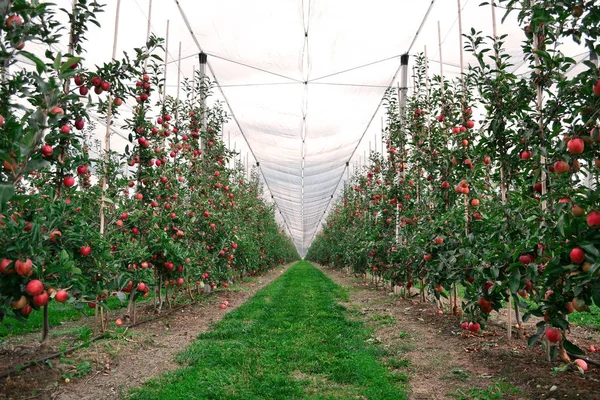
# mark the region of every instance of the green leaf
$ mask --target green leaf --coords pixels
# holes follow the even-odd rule
[[[592,299],[596,305],[596,306],[600,307],[600,282],[597,282],[593,284],[591,290],[591,295]]]
[[[0,210],[4,210],[8,202],[13,196],[15,193],[15,189],[13,185],[12,184],[2,183],[4,184],[0,184]]]
[[[566,351],[570,353],[578,355],[582,355],[584,354],[583,350],[573,343],[566,339],[563,340],[563,345]]]
[[[537,343],[544,332],[545,330],[543,326],[541,326],[535,334],[528,338],[528,346],[530,346],[530,347]]]
[[[21,51],[19,54],[26,58],[30,60],[35,64],[37,72],[40,74],[46,71],[46,66],[44,62],[36,56],[33,54],[26,51]]]
[[[568,330],[568,321],[560,317],[556,317],[558,318],[552,318],[551,322],[552,326],[558,327],[562,329],[563,330]]]
[[[65,72],[70,69],[73,64],[79,63],[82,59],[81,57],[68,57],[66,61],[62,63],[60,70],[60,72],[61,74]]]
[[[581,247],[587,252],[592,254],[596,257],[600,257],[600,253],[596,247],[591,243],[585,243],[587,244],[582,244]]]
[[[508,284],[511,293],[516,293],[518,290],[520,285],[521,275],[520,271],[517,267],[512,273],[509,281]]]
[[[82,270],[79,268],[73,267],[71,271],[71,273],[76,275],[80,275],[82,274]]]

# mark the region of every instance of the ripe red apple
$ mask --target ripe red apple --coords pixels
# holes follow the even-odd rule
[[[576,247],[571,250],[570,254],[570,258],[573,263],[578,264],[582,263],[584,261],[585,257],[585,252],[580,248]]]
[[[432,255],[430,254],[425,254],[423,257],[423,259],[427,262],[431,261],[432,259]]]
[[[85,86],[81,86],[80,88],[79,86],[79,94],[82,96],[87,96],[89,92],[89,88]]]
[[[0,261],[0,273],[7,274],[12,274],[16,272],[14,268],[8,269],[8,268],[12,262],[13,261],[5,258]]]
[[[69,187],[71,187],[75,185],[75,181],[74,177],[70,176],[68,176],[64,178],[63,182],[64,186]]]
[[[0,117],[0,127],[1,129],[4,124],[5,120],[3,116],[1,114]]]
[[[592,211],[587,215],[586,220],[587,223],[589,227],[591,227],[595,228],[600,227],[600,212],[596,211]]]
[[[558,342],[561,338],[561,333],[559,329],[555,328],[547,328],[545,332],[546,338],[547,338],[549,342],[554,343]]]
[[[467,321],[465,321],[461,323],[461,328],[464,330],[468,330],[469,328],[469,322]]]
[[[89,169],[87,165],[81,165],[77,167],[77,174],[79,175],[83,175],[87,174]]]
[[[440,245],[443,244],[444,241],[443,238],[439,237],[437,237],[434,239],[436,244]]]
[[[64,115],[64,111],[61,107],[55,106],[50,111],[51,114],[56,115]]]
[[[77,120],[76,120],[74,125],[77,130],[83,130],[85,125],[85,121],[81,119]]]
[[[600,96],[600,80],[598,80],[594,86],[593,84],[593,92],[598,96]]]
[[[53,154],[53,150],[52,146],[46,144],[42,146],[41,149],[42,156],[48,158],[52,156]]]
[[[485,156],[487,157],[484,157],[484,163],[485,165],[489,165],[491,161],[491,158],[489,156]]]
[[[182,286],[184,283],[185,282],[183,278],[181,278],[181,277],[177,279],[177,284],[178,286]]]
[[[579,138],[575,138],[568,141],[567,147],[568,151],[572,154],[579,154],[583,153],[584,149],[584,141]]]
[[[527,160],[531,158],[531,152],[526,150],[525,150],[520,154],[520,159],[525,160]]]
[[[54,243],[56,243],[58,239],[62,236],[62,233],[58,230],[53,230],[49,235],[49,240]]]
[[[570,167],[569,164],[564,161],[556,161],[554,165],[554,171],[560,174],[565,173],[570,171]]]
[[[19,260],[18,259],[15,263],[15,270],[18,275],[25,276],[30,276],[32,273],[32,262],[28,257],[25,261]]]
[[[210,215],[211,214],[207,211],[204,212],[204,217],[207,217],[207,219]]]
[[[119,318],[115,320],[115,324],[119,327],[121,327],[123,325],[123,321]]]
[[[221,309],[226,309],[227,307],[228,306],[222,303],[220,306]]]
[[[46,293],[45,291],[40,294],[33,297],[33,303],[39,307],[41,307],[47,304],[49,300],[49,296],[47,292]]]
[[[26,317],[27,316],[33,311],[33,308],[29,305],[25,305],[24,307],[20,309],[20,311],[21,315]]]
[[[489,281],[485,283],[484,282],[483,288],[484,292],[488,292],[490,288],[494,286],[494,283],[490,281]]]
[[[475,124],[473,120],[468,120],[467,123],[467,128],[471,129],[473,128]]]
[[[449,182],[445,181],[443,183],[442,181],[441,187],[445,189],[449,187],[450,186]]]
[[[88,256],[91,254],[91,250],[92,250],[90,246],[82,246],[81,248],[80,246],[79,253],[83,256]]]
[[[54,298],[57,302],[63,303],[67,301],[69,297],[67,290],[61,289],[56,294]]]
[[[118,106],[122,105],[123,101],[123,99],[119,97],[117,97],[113,100],[113,104],[116,106]]]
[[[469,330],[474,333],[476,333],[480,331],[480,324],[476,322],[475,323],[471,322],[469,324]]]
[[[106,91],[110,90],[111,85],[110,84],[110,83],[105,81],[100,84],[102,85],[100,85],[103,90]]]
[[[144,292],[146,289],[147,288],[145,283],[141,282],[137,285],[137,290],[140,292]]]
[[[478,199],[472,199],[471,201],[471,205],[475,207],[478,206],[479,206],[480,202]]]
[[[23,26],[23,20],[19,15],[13,14],[9,16],[5,19],[5,24],[7,28],[12,29]]]
[[[574,363],[577,367],[581,368],[582,371],[587,371],[588,367],[588,365],[585,360],[580,359],[576,359],[574,362]]]
[[[64,134],[69,134],[71,130],[70,126],[65,124],[61,126],[61,132]]]

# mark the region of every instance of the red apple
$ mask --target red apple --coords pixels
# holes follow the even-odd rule
[[[561,338],[561,333],[559,329],[555,328],[547,328],[545,332],[546,338],[547,338],[549,342],[554,343],[558,342]]]
[[[580,359],[576,359],[574,362],[574,363],[577,367],[581,368],[582,371],[586,371],[588,369],[588,365],[585,360]]]
[[[40,295],[43,291],[44,290],[42,282],[38,280],[32,280],[27,284],[26,288],[26,292],[31,296],[35,296]]]
[[[13,261],[5,258],[0,261],[0,273],[5,274],[12,274],[16,272],[14,268],[8,269],[8,268],[12,262]]]
[[[33,297],[33,303],[39,307],[41,307],[47,304],[49,300],[49,296],[47,292],[46,293],[45,291],[40,294]]]
[[[85,125],[85,121],[81,119],[77,120],[76,120],[74,125],[77,130],[83,130]]]
[[[594,86],[593,84],[593,92],[598,96],[600,96],[600,80],[598,80]]]
[[[520,159],[525,160],[527,160],[531,158],[531,152],[530,152],[526,150],[520,153]]]
[[[64,186],[69,187],[71,187],[75,185],[75,181],[74,177],[70,176],[68,176],[64,178],[63,182]]]
[[[82,246],[81,248],[80,246],[79,253],[83,256],[88,256],[91,254],[91,250],[92,250],[90,246]]]
[[[52,146],[46,144],[42,146],[41,149],[42,156],[48,158],[52,156],[53,154],[53,150]]]
[[[226,309],[227,307],[227,305],[223,304],[221,304],[220,307],[222,309]]]
[[[570,167],[569,164],[564,161],[558,161],[554,163],[554,171],[560,174],[565,173],[570,171]]]
[[[15,263],[15,270],[18,275],[25,276],[30,276],[32,273],[32,262],[28,257],[25,261],[17,260]]]
[[[61,132],[64,134],[69,134],[71,130],[70,126],[65,124],[61,126]]]
[[[585,252],[580,248],[575,248],[571,250],[570,254],[570,258],[573,263],[578,264],[582,263],[584,261],[585,257]]]
[[[84,175],[88,173],[88,169],[89,170],[87,165],[81,165],[77,167],[77,174],[80,175]]]
[[[119,327],[121,327],[123,325],[123,321],[119,318],[115,320],[115,324]]]
[[[67,301],[69,297],[69,296],[66,290],[62,289],[61,288],[56,294],[54,298],[57,302],[63,303]]]
[[[468,330],[469,328],[469,323],[468,321],[464,321],[463,323],[462,321],[461,328],[464,330]]]
[[[28,316],[33,310],[33,308],[29,305],[25,305],[24,307],[20,309],[20,312],[22,316]]]
[[[587,215],[586,220],[587,223],[589,227],[591,227],[595,228],[600,227],[600,212],[596,211],[592,211]]]
[[[480,324],[476,322],[475,323],[471,322],[470,324],[469,322],[469,330],[474,333],[476,333],[480,331]]]
[[[570,139],[567,145],[568,151],[572,154],[579,154],[583,153],[584,149],[584,143],[582,139],[578,138]]]

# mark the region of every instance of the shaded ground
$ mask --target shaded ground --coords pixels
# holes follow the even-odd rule
[[[481,334],[468,334],[461,331],[458,317],[438,313],[438,309],[431,304],[402,299],[357,277],[335,270],[319,267],[339,285],[349,288],[351,297],[346,306],[350,311],[367,318],[378,327],[375,340],[392,349],[396,355],[388,358],[392,363],[408,365],[410,373],[411,399],[475,398],[530,399],[600,399],[600,370],[591,366],[585,376],[575,372],[552,373],[552,368],[561,365],[556,362],[546,363],[541,347],[528,348],[525,340],[514,339],[509,342],[506,338],[505,330],[499,327]],[[600,336],[597,331],[576,327],[570,337],[573,341],[586,348],[592,343],[600,343]],[[600,355],[596,353],[585,356],[600,362]],[[501,397],[488,397],[495,393]],[[533,332],[531,326],[528,331]]]
[[[117,399],[130,388],[138,386],[152,377],[172,369],[178,365],[173,362],[173,356],[184,348],[202,332],[207,331],[211,324],[221,319],[225,314],[238,307],[260,289],[278,277],[287,267],[273,269],[264,276],[240,284],[229,290],[216,292],[200,302],[177,311],[165,318],[120,333],[114,332],[111,338],[98,341],[68,356],[53,360],[48,364],[27,369],[19,375],[0,380],[0,399]],[[0,352],[0,365],[6,366],[7,362],[24,361],[31,357],[40,358],[43,354],[55,351],[65,343],[65,337],[57,338],[46,349],[39,349],[39,335],[27,335],[16,339],[22,344],[8,342]],[[71,325],[79,326],[93,323],[89,320],[82,320],[68,324],[60,329],[64,331],[71,329]],[[218,307],[226,299],[229,303],[227,310]]]

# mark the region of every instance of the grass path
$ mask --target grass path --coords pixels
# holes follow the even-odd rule
[[[407,399],[404,380],[397,378],[376,360],[377,349],[366,342],[371,333],[361,322],[348,320],[344,314],[344,308],[336,302],[347,299],[348,294],[308,262],[299,262],[287,270],[282,276],[260,291],[244,305],[229,314],[210,331],[199,336],[190,347],[178,355],[177,360],[183,366],[177,370],[150,381],[130,394],[130,399],[334,399]]]

